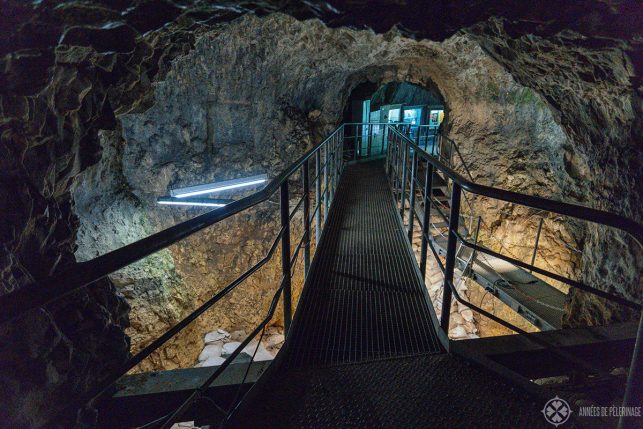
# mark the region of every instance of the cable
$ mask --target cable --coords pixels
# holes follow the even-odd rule
[[[201,396],[195,400],[204,400],[208,401],[214,405],[215,407],[221,414],[226,415],[227,415],[227,412],[216,403],[212,398],[205,396]]]

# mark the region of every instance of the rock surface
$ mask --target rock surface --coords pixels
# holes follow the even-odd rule
[[[2,0],[0,88],[0,211],[4,216],[0,226],[2,294],[11,293],[60,270],[74,267],[78,225],[73,208],[72,184],[84,182],[77,176],[101,158],[101,149],[118,158],[124,149],[117,116],[144,111],[155,103],[152,81],[164,79],[173,58],[191,51],[199,35],[253,9],[260,15],[284,7],[280,2],[238,2],[231,4],[137,0],[67,2]],[[492,15],[506,16],[511,22],[487,22],[445,44],[451,51],[452,68],[439,66],[433,73],[417,69],[434,66],[434,50],[388,53],[377,58],[387,66],[337,70],[337,75],[353,73],[339,92],[331,85],[325,99],[325,88],[302,87],[284,105],[312,106],[308,117],[314,142],[336,122],[338,93],[346,95],[353,83],[367,78],[379,82],[398,79],[423,84],[433,80],[447,97],[455,119],[459,98],[466,102],[467,92],[435,79],[435,73],[469,70],[472,80],[485,75],[456,62],[461,48],[476,50],[506,78],[484,97],[502,95],[512,88],[519,92],[509,102],[541,100],[525,110],[553,116],[552,130],[557,139],[550,139],[532,163],[542,163],[551,171],[538,188],[556,195],[640,219],[637,184],[640,154],[640,99],[636,91],[640,83],[640,56],[633,55],[633,35],[641,19],[641,8],[634,2],[565,2],[552,9],[549,2],[510,3],[500,6],[487,2],[465,5],[464,1],[449,2],[437,15],[427,8],[391,7],[384,16],[365,2],[289,2],[282,10],[299,17],[319,16],[332,25],[366,25],[383,32],[400,21],[402,34],[441,40]],[[54,305],[34,311],[0,329],[1,342],[13,345],[0,351],[2,388],[0,418],[7,427],[38,427],[128,356],[127,304],[109,281],[103,281]],[[581,257],[557,251],[557,270],[583,274],[588,282],[640,299],[636,281],[641,257],[630,251],[632,243],[594,227],[564,228],[552,219],[551,241],[584,248]],[[160,283],[158,275],[147,275],[142,264],[112,279],[133,307],[130,332],[135,350],[182,315],[188,306],[174,284],[185,264],[170,250],[158,256],[171,274]],[[116,237],[83,250],[83,229],[79,232],[80,257],[92,257],[116,245],[137,238],[160,226],[146,220],[145,198],[131,189],[150,191],[151,186],[138,186],[113,196],[115,226],[127,217],[127,223],[112,230]],[[574,293],[568,311],[570,323],[596,323],[628,317],[621,311]],[[477,125],[463,116],[451,132],[468,147],[496,141],[496,131],[509,143],[511,127],[496,121],[484,138],[476,139]],[[145,314],[145,296],[135,284],[148,284],[153,309],[168,306],[167,312]],[[494,183],[520,190],[529,175],[522,173],[513,181],[515,172]],[[159,355],[149,368],[177,364],[176,348],[168,347],[169,355]],[[340,30],[336,39],[341,53],[354,42],[354,32]],[[314,53],[318,33],[298,41],[299,52]],[[317,68],[295,56],[291,61],[297,73]],[[532,152],[510,151],[517,159],[531,159]],[[195,361],[203,332],[187,335],[196,339]],[[334,56],[324,51],[328,58],[343,61],[351,56]],[[319,23],[311,25],[315,32],[327,33]],[[251,32],[261,54],[261,38]],[[471,108],[481,121],[490,118]],[[536,219],[524,227],[533,233]],[[383,38],[387,41],[401,36],[391,33]],[[579,34],[560,31],[571,28]],[[524,214],[514,209],[511,216]],[[102,176],[109,183],[115,177]]]
[[[573,202],[640,220],[640,167],[641,141],[640,98],[631,86],[637,77],[627,44],[617,40],[595,39],[568,30],[551,37],[511,35],[513,26],[505,21],[494,19],[487,23],[468,30],[487,52],[510,72],[515,80],[534,89],[566,136],[562,146],[550,146],[547,150],[548,163],[543,169],[545,177],[553,175],[555,186],[550,193],[531,188],[528,193],[548,196],[568,202]],[[563,217],[549,215],[545,219],[542,249],[537,260],[541,267],[581,280],[590,285],[640,302],[643,293],[639,281],[642,257],[641,249],[630,236],[587,222],[574,222]],[[577,290],[572,290],[564,321],[568,325],[575,326],[604,324],[633,317],[626,308]],[[536,215],[524,227],[530,230],[533,238],[537,228]],[[526,213],[523,208],[507,216],[505,220],[515,220]],[[522,257],[527,249],[515,241],[512,246]],[[546,143],[547,139],[538,138],[534,140]],[[502,186],[514,190],[516,186]]]
[[[240,346],[242,341],[246,339],[247,335],[244,331],[236,331],[229,334],[224,330],[220,329],[206,334],[204,340],[206,344],[199,356],[196,367],[219,366]],[[239,363],[254,361],[260,361],[273,360],[275,356],[280,349],[284,341],[283,329],[274,326],[267,328],[260,344],[256,339],[251,340],[235,358],[234,362]]]

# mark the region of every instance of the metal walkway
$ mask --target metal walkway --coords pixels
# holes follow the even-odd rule
[[[261,378],[226,427],[274,428],[423,427],[545,427],[539,406],[528,394],[501,381],[497,375],[444,352],[436,334],[428,299],[396,209],[381,161],[349,165],[341,178],[327,224],[301,298],[288,340],[267,374]]]
[[[441,352],[441,346],[434,330],[422,282],[400,223],[381,162],[371,162],[349,166],[343,174],[299,307],[292,332],[290,365],[302,365],[356,362],[377,358],[423,353]]]
[[[548,376],[568,375],[572,379],[593,381],[598,373],[615,386],[622,386],[623,405],[629,407],[640,403],[640,364],[639,353],[643,316],[639,321],[636,338],[588,333],[579,341],[560,341],[568,332],[530,334],[461,297],[453,277],[463,247],[491,256],[640,312],[641,304],[477,245],[477,234],[460,234],[462,192],[615,228],[643,243],[643,227],[633,220],[602,211],[475,184],[420,147],[388,123],[341,124],[329,136],[302,155],[261,190],[85,262],[78,263],[0,298],[0,323],[8,323],[37,308],[56,302],[78,291],[91,288],[111,274],[237,214],[278,197],[281,225],[265,255],[224,287],[212,291],[208,299],[141,350],[68,399],[64,410],[52,410],[48,424],[76,421],[80,408],[97,405],[103,421],[119,420],[106,428],[139,426],[171,429],[175,423],[193,419],[205,425],[247,428],[320,428],[543,427],[546,423],[540,411],[554,392],[536,385],[501,362],[517,360],[533,377]],[[140,392],[129,401],[112,393],[125,374],[152,355],[279,254],[283,275],[261,320],[219,366],[185,373],[183,385],[157,392]],[[483,354],[461,342],[447,340],[453,300],[520,334],[519,340],[480,342]],[[237,356],[269,325],[281,304],[287,340],[273,363],[264,371],[255,364],[235,369]],[[433,171],[443,175],[442,189],[450,193],[434,200],[448,204],[448,219],[442,218],[449,237],[444,258],[438,255],[428,228],[432,217]],[[427,259],[435,257],[436,263],[444,259],[441,315],[439,326],[423,284]],[[381,162],[346,165],[346,160],[363,160],[357,145],[367,128],[371,133],[376,126],[383,129],[386,174]],[[293,264],[301,253],[307,280],[291,327]],[[290,229],[297,211],[302,210],[303,235],[292,251]],[[421,182],[418,165],[424,168],[423,214],[415,210],[416,185]],[[418,266],[411,250],[417,222],[422,228]],[[289,182],[302,179],[302,196],[293,208]],[[625,383],[607,371],[631,363]],[[244,374],[237,385],[223,374],[227,370]],[[615,345],[628,353],[611,363]],[[310,266],[313,225],[317,246]],[[581,357],[590,353],[599,366]],[[183,202],[199,203],[202,198],[187,198]],[[596,353],[607,353],[610,359],[597,358]],[[408,233],[401,219],[408,219]],[[577,427],[572,420],[564,427]],[[243,395],[257,377],[257,383]]]

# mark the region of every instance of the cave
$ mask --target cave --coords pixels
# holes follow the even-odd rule
[[[568,407],[563,422],[572,427],[636,427],[640,425],[641,239],[640,183],[640,21],[643,11],[636,3],[589,1],[560,5],[457,1],[436,11],[415,2],[227,2],[156,0],[3,2],[0,85],[2,243],[0,357],[0,427],[53,427],[190,427],[404,427],[385,403],[423,397],[436,380],[412,376],[418,367],[445,368],[451,386],[467,382],[518,394],[483,399],[490,410],[507,401],[525,425],[563,424],[545,412],[555,396]],[[415,408],[407,427],[505,427],[507,416],[470,414],[432,395],[435,407],[447,405],[435,422]],[[337,409],[353,409],[322,418],[315,406],[322,396]],[[253,407],[268,397],[268,404],[283,403],[283,419]],[[329,330],[334,319],[339,325],[320,343],[304,329]],[[431,330],[437,352],[423,348],[422,332]],[[367,413],[353,397],[363,394],[375,401]],[[402,252],[409,264],[407,278],[398,274]],[[368,385],[366,372],[391,378]],[[362,230],[368,211],[378,209],[371,226]],[[333,296],[337,307],[314,311]],[[196,387],[213,374],[223,381]],[[591,407],[620,410],[595,416]],[[193,390],[200,400],[181,407]],[[391,194],[380,200],[370,195],[382,189]],[[365,266],[341,257],[365,257]],[[403,252],[392,248],[398,236]]]

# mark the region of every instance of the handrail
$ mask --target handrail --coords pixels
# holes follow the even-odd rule
[[[427,160],[465,190],[471,193],[546,211],[576,218],[612,227],[628,233],[641,244],[643,243],[643,225],[623,216],[608,212],[584,206],[552,200],[478,184],[468,180],[424,150],[403,134],[391,126],[392,131],[404,139],[410,146],[424,154]]]
[[[281,185],[335,135],[344,125],[340,125],[331,132],[328,137],[308,151],[259,191],[225,206],[208,212],[178,224],[85,262],[78,263],[61,272],[11,293],[0,297],[0,324],[7,322],[32,309],[40,307],[80,289],[112,273],[163,249],[193,234],[244,210],[268,200],[279,189]]]
[[[538,273],[571,286],[613,301],[639,311],[643,308],[641,305],[630,301],[620,296],[599,290],[586,285],[580,282],[561,275],[556,274],[540,268],[536,267],[533,262],[536,253],[534,252],[531,265],[519,260],[491,250],[485,247],[469,241],[458,231],[454,231],[461,245],[467,246],[473,250],[493,256],[518,266],[531,272],[534,271]],[[455,149],[461,162],[469,177],[473,180],[472,176],[455,142],[447,137],[441,136],[451,143],[450,147]],[[448,218],[437,203],[434,207],[441,218],[448,223]],[[403,133],[399,133],[408,141],[413,141]],[[463,195],[464,199],[471,206],[465,193]],[[420,220],[419,215],[415,212],[415,216]],[[541,217],[540,229],[542,227],[542,222],[543,218]],[[541,213],[546,210],[537,210]],[[424,151],[429,156],[428,152]],[[482,218],[478,217],[479,221]]]
[[[634,302],[622,297],[597,289],[561,275],[550,272],[546,270],[505,255],[474,243],[467,240],[458,232],[454,232],[462,244],[474,250],[497,258],[518,266],[527,270],[532,270],[537,273],[541,274],[581,290],[618,303],[639,311],[643,309],[642,305]]]
[[[538,209],[544,210],[617,228],[631,235],[640,245],[642,240],[640,239],[643,226],[625,217],[598,210],[572,204],[554,201],[539,197],[532,196],[476,184],[466,179],[416,144],[408,137],[393,127],[388,128],[418,153],[435,168],[441,171],[456,184],[469,192]],[[465,240],[457,230],[451,231],[451,225],[450,230],[461,244],[471,248],[476,251],[488,254],[563,282],[571,286],[640,311],[642,307],[640,303],[606,292],[585,284],[527,264]],[[444,215],[439,209],[439,214]]]
[[[178,241],[244,210],[268,200],[290,176],[300,168],[303,163],[307,161],[342,128],[347,125],[384,125],[395,134],[404,139],[407,144],[424,154],[428,161],[465,190],[471,193],[609,226],[629,233],[639,244],[643,243],[643,227],[638,223],[626,217],[587,207],[477,184],[465,178],[428,153],[388,123],[346,123],[335,128],[327,138],[309,150],[260,191],[218,209],[208,212],[88,261],[79,263],[62,272],[6,295],[0,297],[0,324],[11,320],[27,311],[41,306],[67,295],[124,267],[171,245]]]
[[[211,385],[226,369],[237,357],[241,352],[250,342],[257,335],[263,330],[274,315],[280,296],[284,290],[285,283],[283,278],[280,286],[274,294],[266,316],[258,325],[224,361],[220,366],[216,367],[215,371],[196,389],[189,396],[164,422],[160,429],[168,429],[181,418],[194,402],[205,394],[207,390]]]
[[[565,282],[572,286],[641,311],[640,303],[608,293],[536,267],[505,256],[477,244],[477,233],[475,243],[466,240],[458,231],[461,198],[463,189],[472,193],[569,216],[614,227],[629,234],[641,245],[641,225],[624,217],[601,211],[571,204],[554,202],[538,197],[534,197],[475,184],[465,179],[435,157],[426,152],[409,138],[392,127],[388,128],[392,132],[387,156],[386,171],[391,173],[394,193],[400,172],[396,165],[401,153],[402,165],[406,166],[408,154],[413,148],[412,169],[414,173],[419,154],[426,162],[425,197],[421,252],[419,264],[420,272],[424,278],[426,271],[426,244],[431,242],[427,227],[430,221],[430,209],[433,204],[430,195],[433,174],[435,167],[446,175],[452,182],[450,214],[448,222],[449,229],[445,263],[443,268],[439,257],[440,268],[444,275],[444,282],[439,330],[448,335],[449,329],[451,302],[452,295],[460,303],[503,326],[523,335],[528,333],[511,323],[484,310],[460,296],[453,277],[457,255],[456,247],[458,242],[473,249],[472,258],[476,251],[492,255],[517,265]],[[567,360],[592,373],[596,371],[600,376],[609,376],[605,370],[594,367],[583,359],[559,349],[536,336],[525,335],[526,339],[544,347],[555,355]],[[624,404],[631,402],[628,395],[632,388],[638,372],[637,355],[641,340],[642,332],[639,328],[626,385]],[[417,216],[412,195],[409,199],[409,241],[412,241],[413,215]],[[404,192],[405,180],[403,177],[400,203],[401,208],[400,214],[403,219],[405,203]],[[411,176],[411,190],[415,183]],[[406,174],[402,168],[402,177]],[[643,321],[642,314],[639,321]]]
[[[156,350],[181,331],[233,290],[249,277],[265,265],[273,256],[284,233],[286,228],[282,227],[275,238],[270,248],[264,257],[230,283],[201,305],[195,310],[145,347],[129,359],[106,377],[96,384],[90,391],[86,393],[80,398],[67,405],[60,414],[77,409],[96,398],[101,396],[107,392],[119,378],[140,363],[149,356]],[[284,287],[279,287],[280,292]]]
[[[309,200],[310,186],[308,161],[315,154],[316,176],[315,182],[316,190],[315,208],[313,215],[319,223],[320,207],[324,206],[324,214],[332,200],[328,195],[336,188],[338,177],[343,168],[343,162],[335,155],[341,148],[341,126],[335,129],[327,138],[308,151],[273,180],[262,190],[250,196],[230,204],[233,208],[228,210],[221,209],[212,211],[143,239],[103,256],[116,255],[110,269],[104,268],[103,272],[107,271],[106,275],[121,268],[114,264],[123,263],[123,259],[127,260],[124,267],[141,259],[122,253],[129,248],[138,248],[141,252],[150,254],[159,249],[167,242],[168,231],[174,231],[174,242],[220,220],[267,200],[279,188],[281,227],[265,256],[192,312],[137,353],[92,386],[90,390],[68,404],[56,417],[67,414],[72,411],[103,396],[120,377],[141,362],[238,286],[272,259],[280,242],[282,257],[282,279],[281,284],[274,296],[267,316],[253,332],[209,378],[210,381],[218,377],[259,330],[263,329],[273,316],[279,296],[283,293],[284,322],[286,336],[291,318],[291,279],[298,254],[304,246],[304,277],[309,269],[310,235]],[[303,203],[304,215],[304,232],[291,259],[290,232],[290,222]],[[302,196],[291,212],[288,185],[288,179],[302,167],[302,175],[304,191]],[[168,420],[171,421],[179,416],[209,385],[209,381],[193,393],[189,398]],[[325,180],[324,199],[320,201],[321,191],[321,147],[325,147],[323,175]],[[61,298],[72,290],[67,290],[60,294],[48,295],[43,299],[52,296],[50,300]],[[157,247],[140,249],[141,244],[151,240]],[[101,273],[93,273],[94,278],[90,283],[101,278]],[[316,235],[319,240],[321,225],[317,223]],[[207,219],[194,225],[194,219]],[[85,285],[76,283],[74,290]],[[88,262],[94,262],[103,258],[99,257]],[[29,311],[23,307],[21,311]]]

